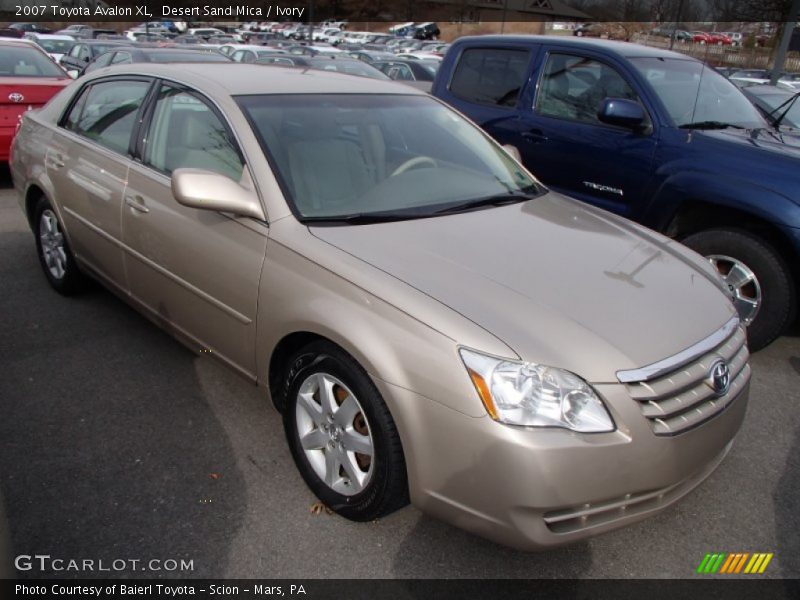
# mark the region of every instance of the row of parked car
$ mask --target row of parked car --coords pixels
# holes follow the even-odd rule
[[[71,53],[61,57],[61,62],[67,70],[75,68],[87,73],[108,65],[130,62],[220,62],[229,61],[327,70],[380,79],[390,78],[402,81],[425,91],[432,89],[441,60],[413,57],[412,53],[397,55],[382,51],[362,50],[346,52],[337,47],[321,44],[302,44],[287,40],[260,45],[229,44],[218,47],[202,47],[203,51],[178,50],[173,48],[132,47],[121,42],[90,40],[77,43],[78,53],[95,53],[95,58],[81,65],[78,57]],[[780,140],[795,139],[794,129],[798,124],[795,84],[800,77],[788,73],[781,81],[783,90],[755,84],[764,83],[755,71],[733,71],[723,73],[732,82],[744,89],[744,94],[728,91],[725,96],[716,95],[702,96],[703,101],[729,105],[724,118],[704,119],[711,128],[734,129],[738,118],[734,111],[742,111],[741,103],[734,102],[735,95],[749,100],[760,113],[758,123],[770,125],[773,130],[781,133]],[[783,298],[775,311],[782,316],[773,320],[764,308],[764,293],[770,290],[768,283],[794,281],[793,268],[783,267],[776,272],[758,275],[763,269],[751,266],[755,259],[751,258],[733,263],[727,262],[718,268],[722,271],[746,268],[754,282],[745,289],[736,291],[744,322],[750,324],[751,344],[757,348],[769,343],[788,325],[794,313],[794,293],[776,294],[772,298]],[[626,216],[634,216],[644,209],[630,204],[629,195],[639,196],[653,185],[649,169],[634,169],[626,176],[624,170],[617,168],[618,176],[603,176],[586,174],[583,188],[567,188],[569,193],[598,203],[605,208],[622,211]],[[569,103],[578,102],[592,89],[589,84],[602,75],[612,75],[576,67],[565,69],[565,79],[559,79],[561,87],[572,81],[566,104],[557,109],[566,115],[581,114],[585,109],[588,121],[596,119],[592,115],[600,110],[599,105],[571,108]],[[683,213],[658,214],[663,207],[651,204],[649,208],[657,213],[651,216],[643,213],[640,217],[648,226],[669,231],[676,229],[700,250],[705,246],[705,233],[692,231],[694,227],[689,225],[688,208],[682,207]],[[481,72],[473,74],[477,78],[476,98],[489,94],[489,81],[507,76],[522,67],[489,61],[481,64]],[[654,71],[647,76],[676,80],[665,87],[666,93],[678,92],[680,75],[666,71]],[[708,200],[693,198],[694,210],[703,216],[697,220],[715,222],[709,215]],[[547,183],[552,183],[556,168],[543,171],[541,167],[531,166],[532,171],[536,173]],[[781,258],[781,248],[773,248],[776,260],[770,261],[773,265],[794,264],[792,254]],[[487,108],[480,108],[480,101],[477,108],[463,108],[467,114],[482,123]],[[632,85],[622,86],[619,79],[616,84],[624,93],[623,98],[634,95]],[[696,77],[710,79],[711,75],[684,74],[683,86]],[[631,142],[638,146],[647,146],[645,139],[635,135]],[[685,108],[703,114],[705,103]],[[793,243],[790,236],[780,247],[791,248]],[[730,204],[741,209],[743,200],[731,200]],[[516,94],[502,100],[504,106],[517,98]],[[774,224],[777,216],[761,216]],[[524,151],[530,142],[523,144],[513,143]],[[594,147],[586,153],[601,152],[602,148]],[[558,136],[541,134],[545,139],[550,140]],[[551,146],[542,142],[537,143],[536,148]],[[497,68],[497,72],[490,75],[491,68],[487,64]],[[573,181],[572,165],[567,178]],[[499,127],[505,122],[501,120],[491,128]],[[536,164],[546,159],[537,155]],[[576,77],[584,82],[580,85],[574,81]],[[666,193],[655,189],[647,193]],[[493,131],[494,135],[502,137],[502,132]],[[736,256],[732,250],[725,256]],[[709,114],[720,116],[710,109]],[[572,164],[564,157],[564,164]],[[449,102],[459,104],[454,98]],[[647,163],[652,166],[652,156]],[[727,133],[723,140],[731,138]]]

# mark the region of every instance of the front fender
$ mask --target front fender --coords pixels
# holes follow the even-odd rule
[[[260,286],[256,357],[259,379],[266,380],[273,351],[287,335],[300,332],[312,333],[331,340],[352,355],[372,377],[416,393],[473,417],[485,416],[485,411],[458,353],[460,343],[489,353],[516,358],[516,354],[495,337],[455,312],[403,283],[316,238],[297,221],[287,227],[272,226]],[[386,398],[391,411],[393,399]]]
[[[688,201],[705,203],[745,213],[778,226],[800,227],[800,206],[788,197],[770,188],[743,176],[723,176],[717,173],[687,170],[677,170],[671,173],[659,173],[661,183],[651,196],[651,200],[642,215],[642,222],[659,231],[665,231],[683,204]]]

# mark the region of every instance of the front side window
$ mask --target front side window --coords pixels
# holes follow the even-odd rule
[[[133,62],[130,53],[126,52],[116,52],[110,64],[127,64]]]
[[[238,182],[241,178],[244,164],[237,146],[229,130],[207,103],[191,92],[178,88],[164,85],[160,90],[147,139],[144,159],[145,163],[169,175],[177,168],[197,168],[218,172]]]
[[[298,217],[314,221],[362,218],[402,219],[436,216],[466,205],[522,201],[542,190],[523,169],[474,125],[436,100],[422,95],[300,94],[294,95],[251,95],[237,98],[270,160]]]
[[[622,76],[613,68],[601,62],[585,57],[554,53],[549,56],[540,79],[535,105],[535,109],[538,114],[592,124],[600,124],[598,114],[605,98],[620,98],[639,101],[638,97]]]
[[[414,81],[415,78],[409,66],[400,64],[391,64],[383,67],[383,72],[390,78],[394,80],[407,81]]]
[[[92,71],[109,65],[111,61],[114,56],[114,52],[107,52],[97,57],[93,62],[88,65],[86,69],[86,74]]]
[[[85,89],[78,101],[74,104],[66,118],[64,126],[78,134],[119,153],[127,154],[131,136],[136,123],[137,114],[150,85],[147,81],[126,81],[114,80],[96,83]]]
[[[456,96],[470,102],[509,107],[515,106],[520,93],[527,79],[530,54],[528,50],[475,48],[464,50],[456,67],[450,87],[451,92]]]

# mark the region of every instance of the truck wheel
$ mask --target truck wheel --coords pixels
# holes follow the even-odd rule
[[[409,499],[404,456],[398,432],[391,415],[379,392],[367,374],[353,358],[330,342],[319,340],[298,351],[290,361],[285,380],[286,409],[283,414],[285,432],[295,462],[306,483],[324,504],[346,518],[357,521],[368,521],[388,514],[408,503]]]
[[[712,229],[693,234],[682,240],[684,244],[707,258],[719,272],[728,288],[729,293],[743,323],[747,325],[749,347],[753,351],[761,349],[776,339],[793,320],[795,313],[795,289],[791,273],[786,263],[773,247],[760,238],[742,231],[731,229]]]

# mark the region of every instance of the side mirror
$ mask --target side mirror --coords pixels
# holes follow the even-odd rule
[[[641,127],[644,124],[646,116],[643,107],[638,103],[631,100],[619,98],[605,98],[598,114],[598,119],[602,122],[613,125],[634,129]]]
[[[182,205],[203,210],[210,210],[228,212],[241,216],[252,217],[261,220],[266,220],[258,197],[251,185],[246,187],[221,174],[201,169],[187,168],[179,168],[174,171],[172,175],[171,187],[174,198]],[[249,173],[245,168],[245,185],[249,184]]]
[[[522,162],[521,154],[516,146],[510,144],[506,144],[502,146],[505,151],[513,158],[518,162]]]

